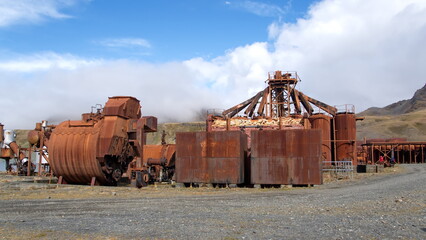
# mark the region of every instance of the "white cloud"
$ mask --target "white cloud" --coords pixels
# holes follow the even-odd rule
[[[423,46],[426,39],[426,2],[421,0],[393,1],[382,0],[370,1],[350,1],[326,0],[315,5],[310,9],[307,19],[300,19],[296,24],[283,24],[274,41],[275,49],[272,55],[277,63],[281,63],[288,68],[297,69],[306,81],[302,83],[304,89],[332,104],[345,103],[354,103],[360,111],[373,105],[383,106],[398,100],[411,97],[415,90],[423,86],[425,82],[426,72],[424,65],[426,61],[426,51]]]
[[[102,60],[91,59],[85,59],[74,56],[70,54],[63,54],[63,55],[51,52],[47,52],[43,53],[39,53],[27,56],[18,57],[17,59],[4,61],[0,61],[0,71],[15,72],[25,72],[46,71],[55,69],[74,70],[83,66],[96,65],[101,64]]]
[[[76,4],[78,2],[85,1],[89,0],[36,0],[38,1],[30,0],[0,0],[0,27],[8,26],[19,23],[36,23],[44,20],[47,18],[61,19],[66,18],[70,18],[71,16],[61,12],[61,9],[69,7]]]
[[[128,48],[137,47],[150,48],[151,46],[151,44],[147,40],[140,38],[117,38],[113,39],[106,39],[99,42],[101,45],[112,48]]]
[[[87,64],[77,64],[76,68],[71,70],[65,67],[58,67],[54,64],[49,65],[48,70],[27,72],[17,71],[11,71],[17,68],[5,70],[0,68],[0,85],[4,86],[0,103],[0,122],[5,124],[6,128],[33,128],[35,123],[43,119],[56,123],[70,119],[79,119],[81,113],[90,111],[90,107],[98,103],[103,105],[107,100],[109,96],[119,96],[126,95],[133,96],[141,100],[143,114],[157,116],[160,121],[187,121],[192,119],[201,108],[210,106],[214,94],[204,84],[198,84],[186,66],[180,62],[175,62],[160,64],[151,64],[142,62],[123,60],[100,60]],[[47,62],[54,62],[57,55]],[[59,59],[67,59],[67,56],[63,56]],[[27,60],[22,65],[32,62]],[[72,58],[69,64],[73,64]]]
[[[195,111],[203,107],[212,108],[228,108],[248,98],[264,87],[268,71],[281,70],[297,70],[302,79],[299,87],[305,94],[332,105],[352,103],[360,110],[373,106],[384,106],[393,102],[411,97],[415,90],[425,85],[426,71],[424,64],[426,60],[426,2],[419,0],[390,1],[386,0],[364,1],[356,0],[326,0],[313,5],[306,17],[293,24],[276,23],[270,26],[271,42],[254,43],[227,51],[224,55],[211,60],[195,58],[182,62],[155,64],[124,60],[87,60],[69,55],[51,54],[41,60],[34,55],[27,58],[17,58],[0,63],[0,84],[3,88],[0,104],[0,121],[8,128],[31,128],[36,121],[43,119],[60,121],[68,119],[78,119],[81,113],[89,110],[92,105],[105,102],[108,96],[119,95],[130,95],[142,100],[143,114],[157,116],[160,121],[175,120],[190,120]],[[41,67],[29,67],[44,62],[49,62]],[[63,60],[69,64],[58,64]],[[22,69],[28,69],[22,74]]]
[[[291,3],[291,1],[287,2],[286,6],[281,6],[255,1],[235,1],[237,2],[232,2],[232,6],[235,7],[239,8],[259,16],[274,17],[279,17],[286,13],[287,10]],[[231,2],[226,2],[224,3],[231,6]]]

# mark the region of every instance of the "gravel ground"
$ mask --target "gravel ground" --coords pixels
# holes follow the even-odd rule
[[[55,186],[55,184],[33,183],[33,179],[1,176],[0,187],[0,235],[1,239],[426,239],[426,164],[399,166],[396,171],[385,174],[363,175],[368,177],[350,181],[333,182],[311,188],[269,189],[215,189],[207,188],[181,189],[168,186],[154,186],[140,190],[124,187]]]

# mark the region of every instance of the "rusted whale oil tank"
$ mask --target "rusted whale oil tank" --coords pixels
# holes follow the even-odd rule
[[[183,183],[205,183],[228,184],[239,184],[244,183],[244,163],[247,152],[247,136],[240,131],[218,131],[214,132],[193,132],[177,133],[176,138],[176,182]]]
[[[279,185],[306,185],[311,184],[315,185],[322,184],[322,170],[321,153],[322,143],[321,130],[317,129],[294,129],[290,130],[274,130],[252,131],[251,158],[251,184]]]
[[[356,117],[354,113],[338,113],[335,117],[334,122],[335,120],[336,151],[336,155],[337,161],[352,161],[355,166],[357,164],[356,157]]]
[[[320,129],[322,133],[322,161],[326,161],[327,164],[331,164],[332,159],[331,144],[331,136],[330,123],[331,117],[324,114],[314,114],[316,115],[311,115],[309,118],[310,124],[311,122],[312,129]]]
[[[111,97],[105,105],[103,111],[95,114],[91,114],[84,116],[84,120],[74,121],[65,121],[59,124],[52,133],[48,146],[50,165],[55,175],[62,178],[66,183],[86,184],[96,182],[103,185],[115,185],[122,175],[127,169],[129,163],[135,157],[137,148],[131,134],[135,132],[136,124],[141,116],[139,100],[132,97]]]

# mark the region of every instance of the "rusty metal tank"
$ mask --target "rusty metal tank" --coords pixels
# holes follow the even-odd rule
[[[324,114],[316,114],[310,116],[309,119],[311,126],[312,129],[320,129],[322,133],[322,161],[326,161],[328,163],[326,164],[331,164],[332,159],[331,142],[331,134],[330,123],[331,117]]]
[[[55,175],[62,178],[67,183],[86,184],[95,182],[102,185],[115,185],[122,175],[127,169],[129,164],[137,154],[142,154],[136,152],[142,147],[135,145],[136,133],[136,127],[141,115],[139,99],[131,97],[110,97],[105,106],[102,112],[98,112],[83,120],[71,121],[65,121],[57,125],[50,138],[48,147],[49,151],[49,159],[50,165]]]
[[[334,117],[335,125],[336,152],[336,161],[352,161],[355,166],[357,164],[356,157],[356,117],[354,113],[339,113]]]

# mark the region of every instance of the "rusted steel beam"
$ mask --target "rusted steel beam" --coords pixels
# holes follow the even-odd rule
[[[259,105],[258,110],[257,112],[259,116],[263,114],[265,105],[266,105],[269,92],[269,87],[267,87],[263,92],[263,94],[261,102]]]
[[[337,111],[337,109],[336,108],[326,104],[318,100],[317,100],[305,95],[308,101],[317,106],[328,113],[332,115],[336,115]]]
[[[253,97],[237,105],[226,110],[222,112],[222,114],[229,117],[233,117],[235,115],[240,111],[249,105],[253,100],[256,96],[253,96]]]
[[[297,94],[298,94],[302,104],[307,111],[310,116],[313,112],[313,108],[312,107],[305,97],[307,96],[303,94],[303,93],[296,90],[294,90],[296,95]]]
[[[300,100],[299,99],[298,94],[296,94],[296,90],[294,89],[293,89],[290,94],[294,104],[295,109],[297,114],[300,114],[301,112]]]
[[[263,91],[258,92],[255,96],[255,97],[251,103],[247,108],[245,112],[245,114],[250,116],[251,118],[252,114],[253,116],[254,110],[259,100],[262,96],[263,95]]]

